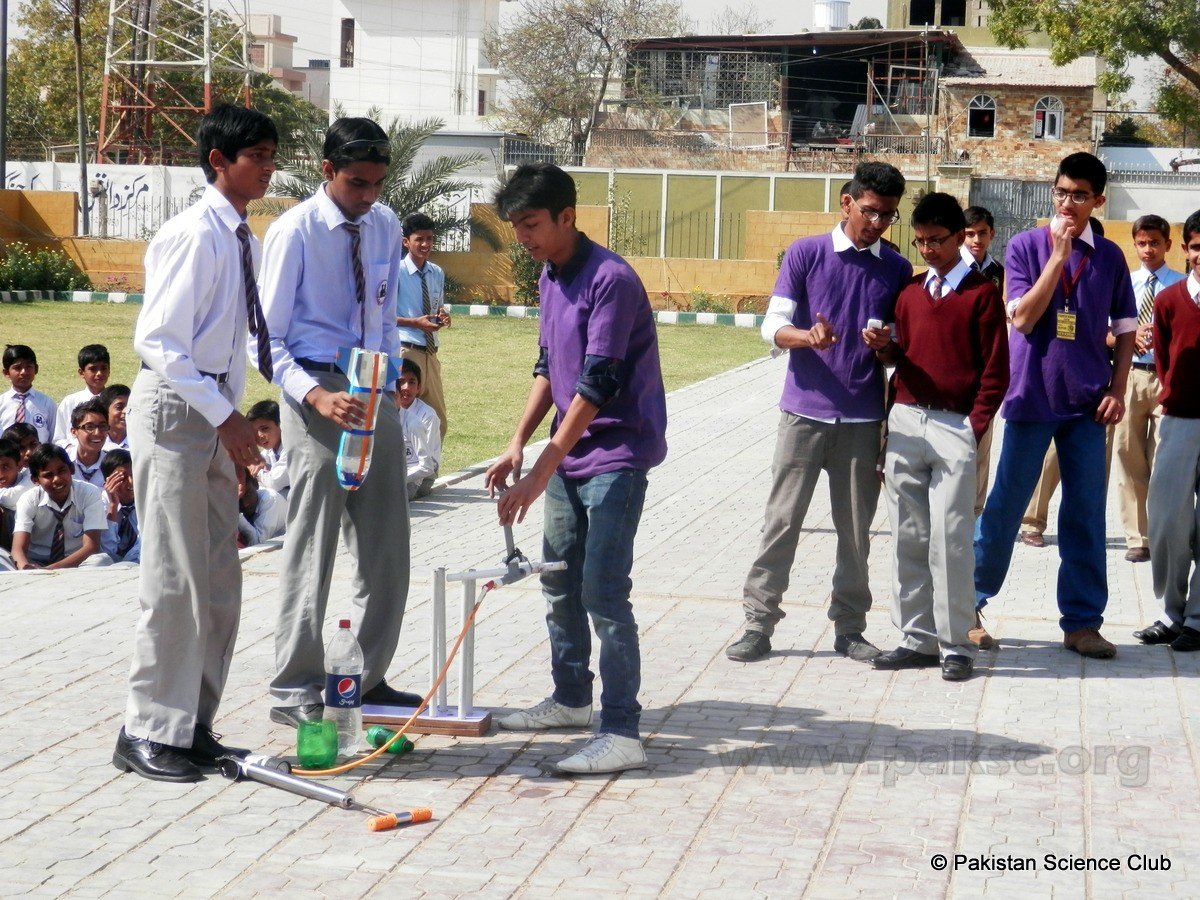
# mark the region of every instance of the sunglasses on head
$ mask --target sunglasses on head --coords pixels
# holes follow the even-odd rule
[[[390,158],[390,141],[386,139],[357,139],[348,142],[331,151],[330,155],[346,158],[364,158],[372,156],[377,156],[386,159]]]

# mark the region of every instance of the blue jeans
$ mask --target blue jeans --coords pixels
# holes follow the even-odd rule
[[[591,706],[594,675],[590,669],[591,639],[588,615],[600,641],[599,672],[602,681],[600,731],[638,739],[640,708],[636,698],[640,687],[640,653],[637,628],[630,599],[633,546],[647,488],[647,475],[645,471],[623,470],[582,479],[565,478],[555,472],[545,492],[543,559],[567,562],[567,570],[542,574],[542,589],[548,604],[547,617],[555,701],[568,707]]]
[[[1006,422],[996,480],[976,527],[974,547],[976,560],[975,581],[978,608],[999,592],[1007,573],[1022,515],[1035,487],[1051,440],[1056,444],[1061,472],[1062,495],[1058,525],[1060,562],[1057,591],[1061,628],[1067,633],[1082,628],[1100,628],[1108,597],[1105,551],[1105,426],[1086,416],[1060,422]]]

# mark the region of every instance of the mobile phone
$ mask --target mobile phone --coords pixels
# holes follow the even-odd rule
[[[867,321],[867,329],[872,330],[879,330],[883,328],[883,323],[880,319],[872,318]]]

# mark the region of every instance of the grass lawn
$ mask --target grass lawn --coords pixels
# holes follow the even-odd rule
[[[537,320],[458,316],[451,330],[442,332],[441,358],[450,419],[441,472],[450,473],[499,453],[507,443],[522,410],[536,356]],[[28,343],[38,355],[40,372],[34,386],[58,400],[83,386],[77,375],[76,353],[83,344],[100,343],[108,347],[113,361],[111,383],[133,384],[139,364],[131,345],[132,330],[140,304],[79,304],[50,301],[0,305],[0,343]],[[765,348],[756,330],[717,326],[663,325],[658,328],[665,385],[668,391],[729,369],[765,354]],[[258,372],[250,370],[242,410],[261,399],[278,398],[278,390],[264,382]]]

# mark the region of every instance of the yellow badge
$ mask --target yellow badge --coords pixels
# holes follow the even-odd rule
[[[1075,313],[1063,310],[1057,313],[1057,326],[1056,337],[1060,339],[1074,341],[1076,333],[1076,321],[1077,317]]]

